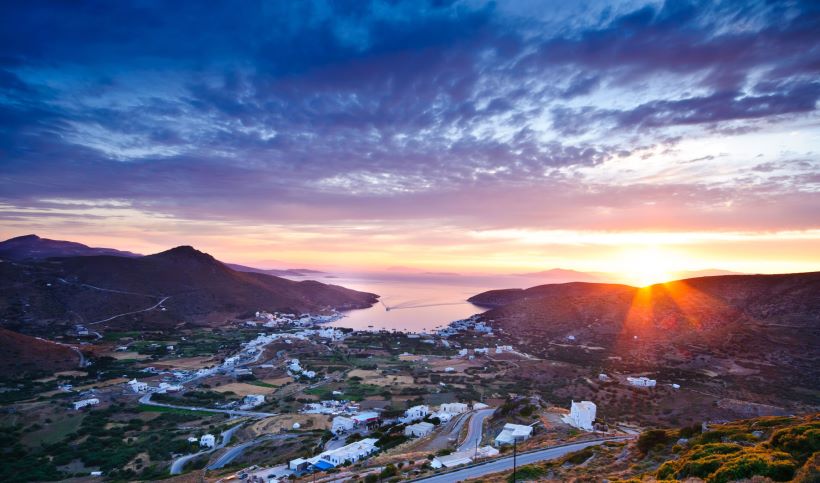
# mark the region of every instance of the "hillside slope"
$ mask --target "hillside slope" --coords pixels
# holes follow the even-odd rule
[[[0,328],[0,375],[11,375],[19,376],[27,374],[48,373],[79,368],[80,358],[78,353],[66,346]]]
[[[714,276],[683,280],[640,289],[623,285],[576,283],[537,286],[526,290],[494,290],[471,297],[469,302],[493,308],[481,316],[511,342],[534,355],[611,370],[626,371],[676,371],[677,377],[708,374],[710,378],[719,378],[723,385],[735,384],[758,391],[767,391],[817,404],[820,375],[816,362],[820,355],[820,272],[799,274]]]
[[[0,243],[0,259],[17,261],[42,259],[54,257],[88,256],[101,255],[106,255],[128,257],[136,257],[140,255],[129,252],[106,248],[90,247],[84,244],[68,241],[47,239],[31,234],[9,239]]]
[[[209,255],[184,245],[161,253],[142,257],[94,256],[59,258],[24,263],[0,262],[0,325],[17,330],[37,333],[39,329],[76,324],[96,324],[149,328],[174,325],[181,322],[207,323],[258,310],[297,312],[319,312],[334,308],[339,309],[367,307],[376,301],[376,295],[312,281],[292,281],[268,275],[234,271]],[[133,313],[104,322],[100,322],[112,316]]]

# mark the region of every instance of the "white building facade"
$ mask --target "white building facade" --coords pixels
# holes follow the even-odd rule
[[[502,445],[511,444],[529,439],[534,429],[530,426],[521,425],[509,423],[504,426],[502,430],[495,439],[496,445]]]
[[[627,382],[632,385],[638,387],[656,387],[657,381],[653,379],[650,379],[646,377],[627,377]]]
[[[434,425],[430,423],[426,422],[420,422],[415,424],[407,426],[404,432],[405,435],[411,437],[423,437],[431,433],[434,429]]]
[[[592,431],[597,409],[596,405],[590,401],[584,401],[578,402],[572,401],[569,418],[571,425],[577,428],[589,431]]]

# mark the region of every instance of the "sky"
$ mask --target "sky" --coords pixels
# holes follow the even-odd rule
[[[0,236],[31,234],[147,253],[187,243],[225,260],[264,267],[343,267],[373,270],[397,266],[468,273],[519,273],[558,267],[581,270],[660,273],[711,268],[758,273],[820,270],[820,7],[819,2],[668,1],[247,1],[238,2],[64,1],[3,2],[0,6]]]

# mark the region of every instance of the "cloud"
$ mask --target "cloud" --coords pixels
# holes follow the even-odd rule
[[[16,220],[28,209],[49,209],[47,199],[124,200],[137,211],[187,220],[216,220],[240,223],[378,223],[397,218],[417,220],[440,219],[449,226],[594,229],[668,227],[796,229],[817,227],[816,163],[803,166],[781,164],[795,158],[817,159],[817,141],[805,143],[798,153],[784,152],[789,129],[814,122],[820,90],[820,14],[814,2],[666,2],[592,13],[569,5],[571,22],[511,14],[509,6],[464,2],[372,2],[212,3],[206,9],[190,3],[17,3],[4,5],[0,17],[0,197]],[[673,174],[686,159],[702,180],[628,181],[619,168],[641,153]],[[753,131],[777,136],[760,161],[719,145]],[[716,148],[681,158],[659,152],[682,140],[703,140]],[[718,180],[729,167],[756,173],[751,188],[739,177]]]

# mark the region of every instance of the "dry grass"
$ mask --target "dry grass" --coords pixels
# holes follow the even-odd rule
[[[302,414],[288,413],[263,419],[252,424],[241,431],[249,437],[255,437],[260,435],[277,433],[283,430],[293,430],[293,423],[299,423],[302,429],[307,430],[326,429],[330,429],[331,425],[329,416],[316,414]]]
[[[381,386],[404,385],[412,385],[414,382],[412,376],[400,375],[392,375],[384,376],[379,371],[371,370],[364,370],[359,369],[351,371],[348,375],[348,377],[361,377],[365,383]]]
[[[252,394],[262,394],[267,395],[273,393],[275,389],[255,385],[246,383],[238,382],[227,384],[212,388],[213,391],[220,392],[232,392],[243,397]]]

